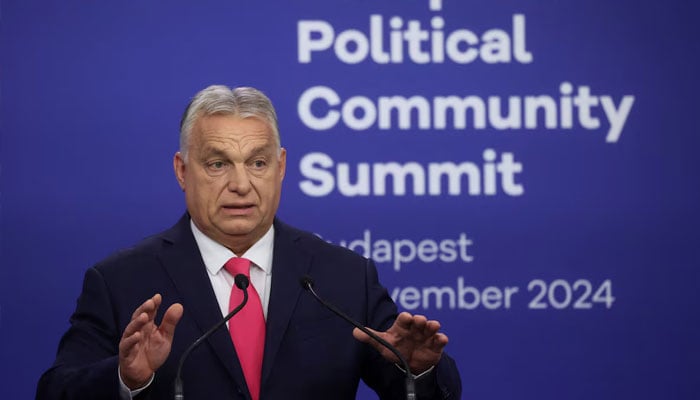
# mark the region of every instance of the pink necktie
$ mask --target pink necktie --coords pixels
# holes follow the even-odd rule
[[[248,288],[249,297],[246,305],[229,322],[229,331],[237,353],[243,372],[244,376],[253,400],[259,400],[261,381],[261,372],[265,335],[265,324],[260,297],[251,282]],[[244,258],[234,257],[227,262],[224,267],[231,275],[243,274],[250,279],[250,260]],[[243,298],[243,292],[234,285],[231,292],[229,304],[229,312],[235,307],[239,305]]]

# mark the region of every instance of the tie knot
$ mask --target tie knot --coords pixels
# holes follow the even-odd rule
[[[238,274],[243,274],[249,278],[250,276],[250,267],[251,261],[245,258],[237,257],[233,257],[227,261],[224,267],[231,275],[235,276]]]

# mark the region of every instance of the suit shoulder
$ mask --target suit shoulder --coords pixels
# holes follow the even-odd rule
[[[116,250],[108,256],[97,263],[94,268],[103,273],[109,273],[126,268],[146,265],[152,262],[156,262],[158,252],[167,244],[166,234],[168,230],[145,238],[131,246]]]

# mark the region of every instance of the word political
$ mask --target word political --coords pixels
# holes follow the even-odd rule
[[[388,28],[385,24],[383,15],[370,15],[368,34],[358,29],[349,29],[336,34],[332,24],[322,20],[302,20],[298,22],[297,31],[298,62],[303,64],[312,62],[313,54],[332,50],[338,60],[347,64],[356,64],[369,59],[378,64],[404,64],[406,57],[411,63],[419,64],[453,62],[459,64],[467,64],[479,60],[488,64],[517,62],[522,63],[531,63],[534,57],[526,48],[525,26],[527,21],[523,14],[513,15],[511,30],[491,29],[479,35],[467,29],[459,29],[445,33],[445,20],[439,16],[431,18],[430,29],[425,29],[419,20],[409,20],[406,24],[401,17],[395,16],[389,19]]]

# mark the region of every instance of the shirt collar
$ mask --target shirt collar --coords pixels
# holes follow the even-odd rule
[[[212,275],[216,275],[230,258],[237,256],[228,248],[210,238],[198,229],[192,220],[190,220],[190,226],[204,263],[208,271]],[[274,226],[271,226],[269,230],[253,246],[240,256],[248,259],[267,274],[271,274],[274,242]]]

